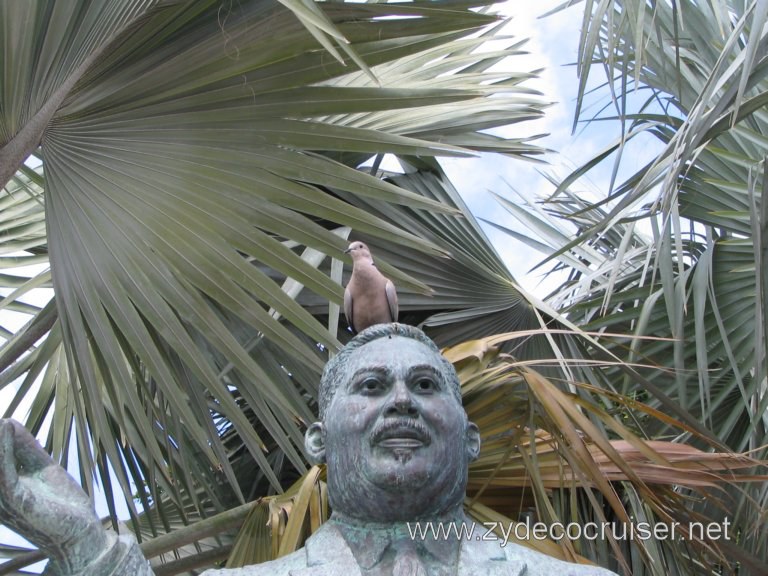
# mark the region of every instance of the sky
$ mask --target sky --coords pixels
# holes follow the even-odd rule
[[[534,143],[558,152],[544,156],[547,166],[497,154],[487,154],[475,159],[448,159],[441,162],[447,174],[477,218],[483,218],[522,232],[524,228],[509,214],[500,207],[492,192],[516,202],[520,200],[512,188],[538,195],[550,194],[554,189],[539,172],[544,171],[564,176],[568,173],[567,165],[574,166],[598,148],[597,144],[582,136],[578,148],[571,133],[578,81],[575,67],[568,65],[576,61],[581,10],[579,6],[542,18],[538,17],[560,4],[560,0],[542,0],[538,2],[511,1],[505,3],[503,11],[510,19],[504,31],[518,38],[528,38],[525,48],[527,54],[508,58],[503,65],[518,72],[543,69],[538,78],[529,81],[525,85],[542,93],[541,101],[550,103],[541,119],[518,124],[496,131],[500,136],[519,137],[543,134],[548,135]],[[545,296],[546,288],[540,284],[541,275],[526,273],[544,256],[491,226],[483,224],[484,229],[515,278],[527,289],[540,298]]]
[[[546,196],[554,191],[554,186],[541,175],[546,172],[561,180],[574,169],[590,159],[618,137],[618,125],[611,123],[582,124],[572,133],[578,83],[575,65],[583,10],[583,3],[540,18],[561,4],[563,0],[541,0],[534,2],[511,0],[503,4],[502,12],[510,18],[504,31],[518,38],[529,38],[525,48],[529,54],[508,58],[503,65],[518,71],[531,71],[543,68],[538,78],[525,84],[541,92],[543,101],[551,103],[542,118],[497,130],[498,135],[519,137],[548,134],[534,143],[554,152],[543,155],[546,165],[536,164],[496,154],[487,154],[475,159],[443,159],[441,164],[477,219],[486,219],[520,232],[526,230],[494,200],[493,192],[519,204],[520,198],[511,187],[530,196]],[[528,272],[544,255],[491,226],[480,223],[516,280],[535,297],[542,299],[559,283],[557,278],[542,279],[541,271]],[[576,183],[575,191],[603,196],[610,185],[612,162],[607,163]],[[645,164],[658,146],[646,141],[639,145],[630,143],[630,153],[624,155],[619,176],[626,175]],[[585,118],[606,101],[585,105]],[[602,80],[596,76],[590,79],[590,85]]]

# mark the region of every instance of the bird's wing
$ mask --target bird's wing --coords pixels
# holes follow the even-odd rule
[[[392,322],[397,322],[398,318],[398,301],[396,291],[393,283],[389,280],[387,280],[385,286],[385,291],[388,304],[389,308],[391,314]]]
[[[348,324],[354,332],[354,327],[352,323],[353,309],[353,304],[351,292],[348,285],[344,293],[344,313]]]

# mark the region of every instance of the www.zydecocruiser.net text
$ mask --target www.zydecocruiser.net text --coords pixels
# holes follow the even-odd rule
[[[529,518],[524,521],[509,524],[500,522],[468,523],[444,522],[409,522],[407,526],[411,540],[447,540],[451,539],[472,540],[498,540],[504,547],[510,540],[550,540],[559,541],[565,538],[572,540],[583,538],[590,540],[638,540],[642,541],[651,539],[662,540],[686,539],[730,540],[730,522],[727,517],[723,522],[651,523],[642,521],[634,523],[594,522],[565,524],[557,522],[549,524],[538,522],[532,523]]]

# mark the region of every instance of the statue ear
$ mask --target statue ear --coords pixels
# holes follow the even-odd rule
[[[481,442],[479,428],[474,422],[468,422],[466,433],[466,443],[469,460],[471,462],[478,458],[480,451]]]
[[[325,440],[325,428],[323,422],[315,422],[310,425],[305,434],[305,449],[311,463],[314,464],[320,464],[325,463],[326,459]]]

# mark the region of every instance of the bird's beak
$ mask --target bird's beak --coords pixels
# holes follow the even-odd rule
[[[352,249],[350,248],[347,249],[343,251],[346,254],[350,253]]]

